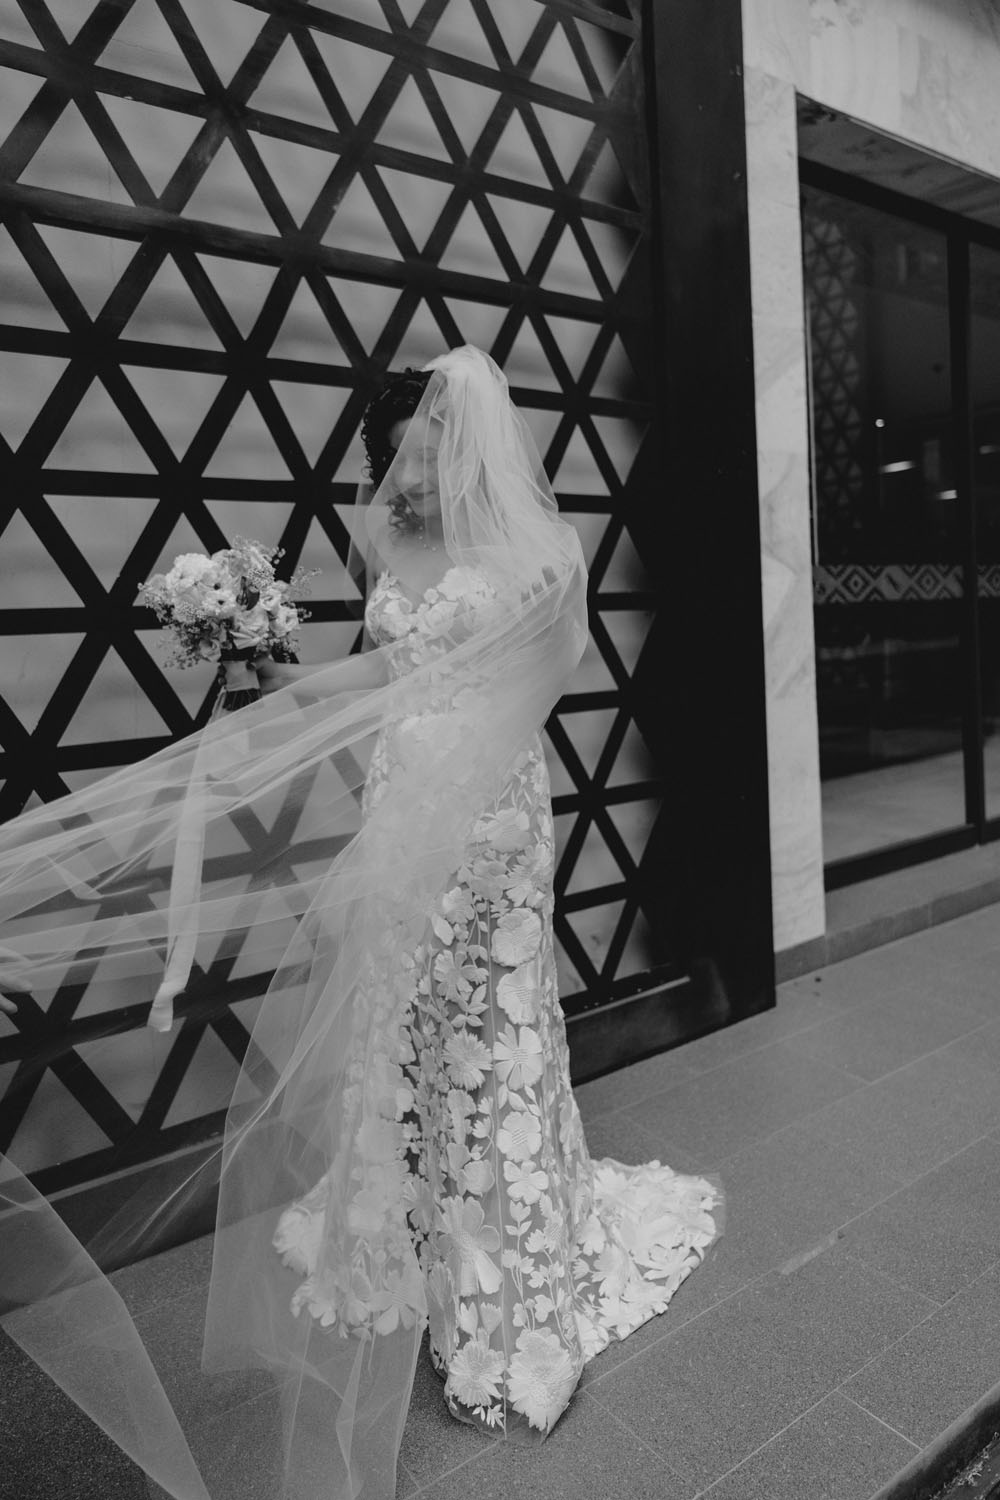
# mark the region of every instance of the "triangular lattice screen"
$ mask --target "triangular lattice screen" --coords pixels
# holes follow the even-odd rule
[[[534,430],[564,510],[580,525],[594,582],[592,647],[548,731],[562,848],[558,926],[563,1000],[570,1014],[644,988],[670,972],[670,950],[643,875],[644,854],[660,813],[661,787],[634,713],[660,686],[642,655],[655,598],[629,531],[655,379],[648,347],[649,218],[639,0],[503,4],[474,0],[15,0],[0,13],[0,449],[6,480],[0,500],[2,817],[152,751],[205,717],[211,682],[163,668],[152,618],[135,603],[140,583],[181,549],[217,547],[237,531],[282,544],[289,560],[322,569],[303,656],[315,660],[350,649],[354,636],[341,507],[352,502],[360,461],[360,411],[382,373],[468,340],[491,350]],[[70,1181],[186,1143],[216,1127],[199,1112],[198,1068],[222,1073],[245,1048],[254,984],[222,963],[139,1099],[141,1004],[93,1014],[85,976],[72,974],[46,1011],[24,999],[15,1024],[0,1016],[1,1143],[48,1182]]]

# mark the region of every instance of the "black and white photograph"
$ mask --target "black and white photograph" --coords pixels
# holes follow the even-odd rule
[[[1000,6],[996,0],[0,0],[0,1500],[1000,1500]]]

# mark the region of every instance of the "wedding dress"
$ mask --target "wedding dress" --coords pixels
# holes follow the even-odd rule
[[[525,746],[502,790],[471,826],[462,862],[435,903],[424,937],[408,962],[408,988],[390,1032],[392,1052],[374,1060],[396,1086],[397,1110],[374,1171],[362,1178],[352,1201],[376,1223],[381,1212],[388,1163],[399,1164],[390,1184],[404,1202],[426,1292],[431,1360],[445,1379],[445,1398],[453,1415],[505,1434],[544,1437],[567,1404],[586,1360],[660,1312],[715,1238],[718,1190],[702,1178],[678,1175],[657,1162],[631,1167],[590,1158],[570,1082],[566,1031],[558,1000],[552,930],[554,849],[548,772],[538,735]],[[367,602],[366,623],[371,638],[390,649],[393,672],[402,674],[441,653],[441,625],[495,605],[488,579],[476,570],[454,566],[416,602],[387,571],[379,578]],[[337,1300],[316,1273],[329,1185],[324,1181],[281,1217],[274,1242],[289,1265],[306,1273],[292,1300],[322,1324],[339,1322]],[[396,1272],[385,1275],[367,1255],[353,1267],[355,1304],[345,1322],[388,1327],[409,1309]],[[366,807],[378,802],[399,757],[399,739],[423,735],[432,743],[439,724],[433,709],[379,739],[365,792]]]
[[[140,1256],[217,1191],[217,1216],[203,1355],[205,1371],[264,1370],[281,1405],[279,1500],[388,1500],[424,1328],[452,1413],[518,1440],[543,1438],[566,1406],[586,1360],[663,1309],[719,1231],[718,1188],[654,1162],[635,1167],[590,1159],[572,1091],[552,950],[553,822],[540,731],[578,662],[586,639],[586,574],[576,530],[559,516],[539,461],[497,365],[468,345],[432,361],[430,382],[385,480],[358,498],[354,560],[367,571],[370,652],[322,668],[134,766],[0,828],[0,988],[28,988],[42,1009],[83,976],[92,1009],[151,1000],[164,978],[184,1017],[210,1001],[217,975],[247,984],[253,1032],[230,1099],[203,1098],[205,1112],[229,1104],[220,1150],[164,1202],[130,1204],[83,1243],[8,1159],[0,1158],[0,1318],[4,1328],[174,1500],[236,1500],[224,1465],[207,1480],[198,1434],[182,1426],[156,1375],[138,1330],[101,1267]],[[441,566],[429,581],[430,553],[398,521],[416,463],[425,466],[417,489],[440,508]]]

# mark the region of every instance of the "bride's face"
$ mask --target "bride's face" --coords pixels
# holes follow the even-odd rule
[[[390,428],[389,441],[397,455],[393,463],[393,474],[414,513],[425,520],[441,514],[441,503],[438,468],[438,450],[443,430],[439,421],[421,422],[419,431],[411,427],[410,419],[401,419]]]

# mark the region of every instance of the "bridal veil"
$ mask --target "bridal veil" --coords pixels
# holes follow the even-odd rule
[[[324,667],[141,762],[0,828],[0,987],[44,1009],[84,980],[106,1009],[151,1001],[166,974],[179,1019],[204,1012],[220,979],[245,978],[254,1025],[236,1086],[227,1104],[225,1139],[216,1154],[164,1202],[128,1204],[84,1243],[10,1160],[0,1168],[0,1310],[4,1330],[175,1500],[227,1500],[235,1492],[208,1429],[167,1395],[136,1325],[102,1269],[137,1258],[199,1199],[219,1195],[203,1360],[208,1371],[257,1370],[262,1432],[272,1423],[277,1494],[301,1500],[392,1500],[397,1456],[425,1314],[424,1292],[401,1200],[394,1035],[409,992],[409,971],[436,898],[457,866],[470,826],[562,693],[586,642],[586,577],[576,531],[560,518],[525,424],[510,402],[503,374],[487,356],[466,345],[437,359],[395,461],[374,493],[361,490],[353,545],[370,578],[388,570],[417,599],[423,576],[398,518],[417,463],[440,497],[443,543],[452,569],[478,568],[491,582],[495,602],[469,625],[443,610],[436,653],[401,675],[389,644],[372,652],[372,687],[344,692],[339,663]],[[281,1208],[322,1185],[328,1203],[309,1287],[291,1303],[302,1278],[283,1264],[272,1242]],[[404,726],[406,754],[363,817],[361,800],[373,743],[384,725]]]

